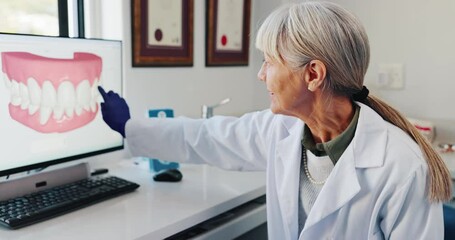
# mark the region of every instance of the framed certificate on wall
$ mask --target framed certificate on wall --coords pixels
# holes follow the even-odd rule
[[[132,0],[132,37],[133,67],[160,66],[193,66],[193,9],[194,5],[193,0]]]
[[[251,0],[207,0],[206,29],[206,66],[235,66],[248,65],[249,51],[250,18],[251,12]]]

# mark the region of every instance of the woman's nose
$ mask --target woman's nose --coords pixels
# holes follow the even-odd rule
[[[265,82],[266,78],[264,70],[264,66],[263,64],[257,74],[258,79],[261,81]]]

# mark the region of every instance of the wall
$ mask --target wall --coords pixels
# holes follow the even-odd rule
[[[455,100],[455,71],[453,71],[455,64],[455,30],[453,26],[455,19],[455,0],[402,0],[398,1],[392,0],[371,1],[351,0],[332,0],[348,9],[358,16],[364,25],[369,36],[371,48],[371,56],[370,67],[366,77],[366,85],[372,89],[374,93],[408,116],[433,120],[437,125],[440,140],[455,141],[455,108],[453,104]],[[380,90],[375,86],[378,78],[378,66],[382,63],[404,63],[405,88],[400,90]]]
[[[436,124],[439,141],[455,141],[455,111],[452,105],[455,101],[455,73],[452,69],[455,64],[455,51],[452,45],[455,41],[455,31],[451,25],[455,20],[455,0],[399,0],[366,1],[356,0],[332,0],[348,9],[360,18],[365,27],[370,39],[371,49],[371,61],[365,80],[372,93],[380,97],[408,116],[433,120]],[[264,85],[256,79],[256,75],[262,60],[260,53],[255,49],[252,41],[250,47],[250,65],[246,67],[205,67],[205,0],[195,0],[194,25],[194,67],[174,68],[131,68],[131,28],[130,1],[112,0],[100,0],[102,13],[99,21],[102,29],[98,30],[104,38],[124,39],[124,65],[126,97],[130,105],[133,117],[144,117],[146,109],[151,108],[172,107],[177,115],[182,115],[199,118],[201,105],[215,103],[226,97],[231,97],[232,102],[216,110],[216,114],[239,115],[245,112],[267,108],[269,102]],[[380,63],[403,63],[405,68],[405,88],[398,90],[381,90],[376,87],[378,68]],[[293,2],[297,0],[252,0],[252,39],[259,24],[272,10],[283,2]]]
[[[451,70],[455,62],[455,51],[452,45],[455,41],[455,31],[451,25],[455,20],[455,1],[449,0],[405,0],[395,1],[391,0],[373,1],[347,0],[331,0],[349,9],[360,18],[370,38],[371,54],[370,68],[366,76],[366,85],[376,94],[409,116],[423,118],[431,118],[451,120],[455,119],[451,105],[455,99],[455,95],[451,93],[455,86],[455,72]],[[190,68],[131,68],[130,2],[118,0],[100,0],[103,14],[100,13],[101,37],[123,39],[124,43],[126,92],[135,115],[142,115],[148,107],[174,107],[178,115],[199,117],[200,105],[217,102],[225,97],[232,97],[233,101],[228,105],[219,109],[218,113],[239,115],[244,112],[267,107],[268,101],[263,84],[256,80],[256,72],[260,66],[262,58],[252,43],[250,47],[250,65],[246,67],[224,67],[208,68],[204,67],[205,39],[205,1],[195,0],[194,66]],[[405,88],[398,90],[382,90],[377,88],[378,66],[382,63],[404,63]],[[253,0],[252,27],[252,40],[259,23],[270,11],[283,2],[293,2],[302,0]]]
[[[130,107],[132,117],[145,117],[147,108],[173,108],[176,116],[185,116],[198,119],[201,115],[201,105],[206,104],[214,104],[227,97],[231,97],[231,102],[215,110],[215,114],[230,115],[238,116],[247,112],[264,109],[269,106],[268,95],[264,84],[257,79],[257,72],[260,68],[263,59],[262,55],[254,46],[255,33],[263,19],[275,8],[287,0],[252,0],[250,49],[248,66],[234,67],[205,67],[205,0],[194,0],[194,60],[193,67],[154,67],[132,68],[131,38],[131,1],[115,0],[100,0],[96,1],[90,1],[86,7],[91,13],[86,13],[86,21],[92,21],[92,26],[88,28],[90,37],[96,38],[115,39],[123,41],[125,97]],[[116,158],[128,156],[128,150],[119,153],[107,154],[96,158]]]
[[[250,65],[245,67],[205,67],[205,1],[194,0],[194,67],[176,67],[134,68],[130,65],[132,60],[131,47],[131,30],[130,1],[122,1],[123,19],[123,35],[125,62],[125,81],[126,97],[131,109],[132,117],[144,117],[146,110],[150,108],[159,108],[168,107],[173,108],[177,116],[181,115],[196,118],[201,117],[201,105],[206,104],[214,104],[227,97],[232,98],[230,103],[215,110],[215,114],[238,115],[254,110],[262,109],[268,107],[265,85],[257,80],[256,74],[263,58],[254,47],[253,40],[250,45]],[[255,27],[259,19],[271,4],[266,1],[253,1],[252,14],[252,39],[254,39]]]

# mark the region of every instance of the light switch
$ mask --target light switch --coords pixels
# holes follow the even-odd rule
[[[381,89],[393,89],[395,90],[400,89],[404,89],[404,65],[402,64],[379,64],[379,69],[376,84],[377,82],[377,87]]]

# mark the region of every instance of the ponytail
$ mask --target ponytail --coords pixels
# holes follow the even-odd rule
[[[430,202],[438,202],[451,200],[452,194],[452,182],[450,173],[440,155],[435,150],[424,136],[404,117],[396,110],[381,100],[375,97],[370,94],[364,102],[366,104],[378,113],[385,120],[400,128],[413,138],[413,139],[419,146],[424,155],[428,165],[429,179],[428,178],[429,184],[427,196],[428,196]]]
[[[256,37],[256,47],[277,62],[286,62],[293,69],[298,70],[311,60],[320,60],[327,66],[326,86],[332,93],[361,99],[360,101],[372,108],[387,121],[397,126],[411,136],[419,146],[427,162],[429,172],[428,197],[431,202],[445,201],[451,199],[451,179],[450,174],[441,158],[431,145],[405,117],[382,101],[373,96],[366,97],[369,91],[363,90],[364,77],[368,67],[370,54],[368,38],[365,30],[359,20],[352,14],[340,6],[330,2],[310,2],[290,4],[277,10],[269,16],[261,26]]]

